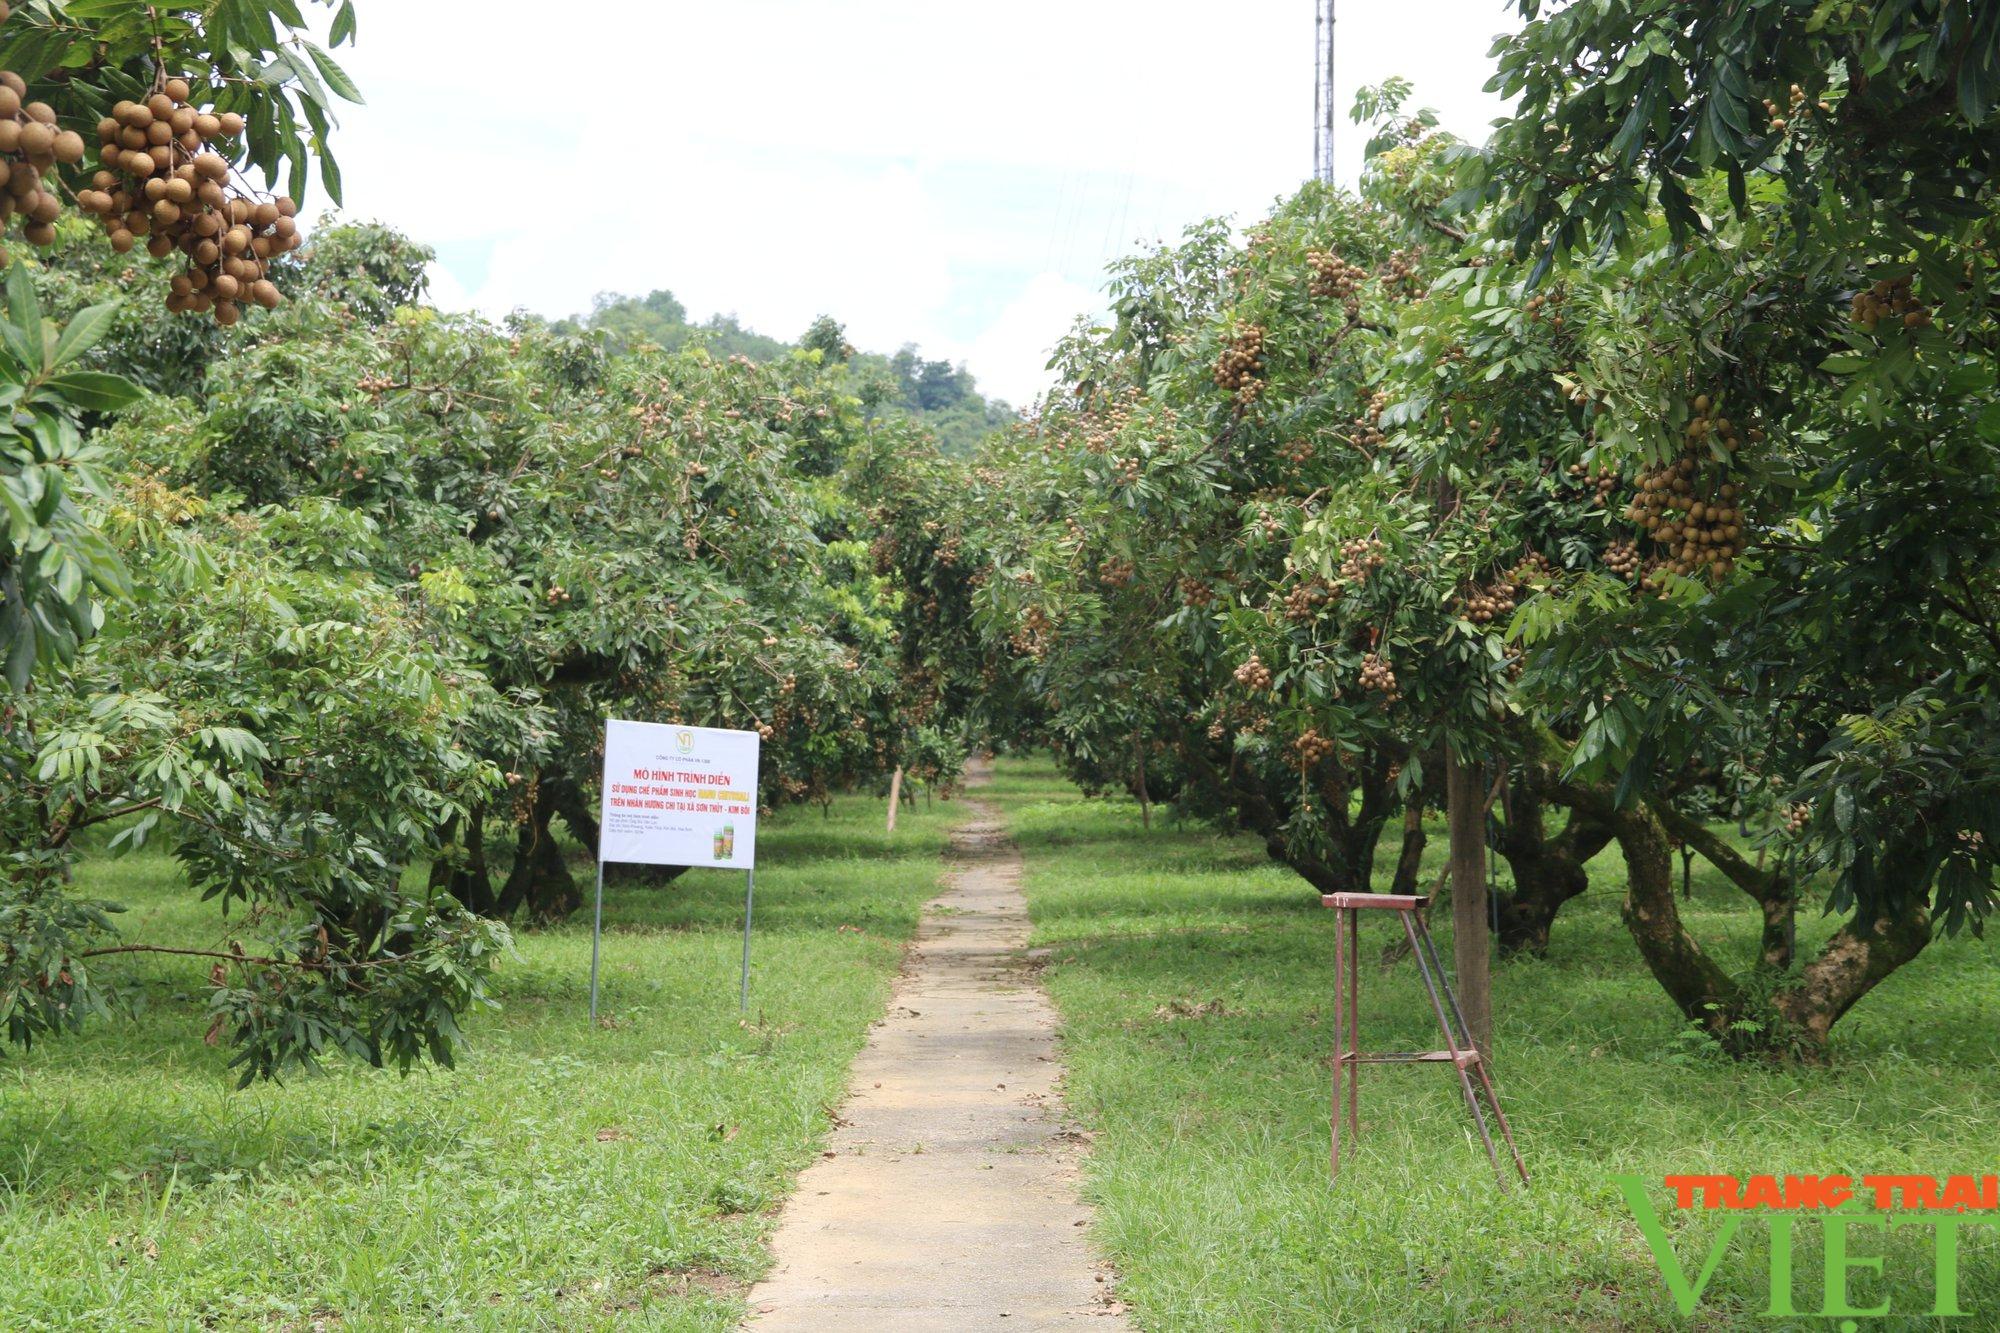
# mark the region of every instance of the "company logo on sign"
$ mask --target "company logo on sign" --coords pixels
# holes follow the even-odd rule
[[[1720,1221],[1698,1268],[1691,1275],[1671,1246],[1673,1233],[1646,1193],[1647,1181],[1637,1176],[1614,1176],[1654,1257],[1676,1308],[1684,1317],[1695,1314],[1705,1290],[1746,1219],[1762,1220],[1769,1228],[1769,1299],[1764,1318],[1838,1318],[1840,1333],[1855,1333],[1858,1318],[1888,1318],[1892,1304],[1858,1305],[1848,1286],[1851,1270],[1867,1270],[1879,1281],[1884,1275],[1886,1256],[1854,1252],[1872,1232],[1878,1240],[1888,1233],[1920,1228],[1930,1233],[1935,1318],[1966,1317],[1970,1312],[1959,1304],[1960,1230],[2000,1220],[2000,1175],[1953,1175],[1942,1179],[1918,1175],[1756,1175],[1745,1177],[1689,1174],[1663,1177],[1677,1209],[1715,1211]],[[1796,1241],[1817,1229],[1822,1254],[1821,1311],[1798,1310],[1793,1279]]]
[[[676,741],[680,754],[691,754],[694,748],[694,739],[692,731],[683,730],[676,732]]]

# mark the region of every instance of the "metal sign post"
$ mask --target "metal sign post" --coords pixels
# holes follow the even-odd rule
[[[756,796],[760,738],[757,733],[610,720],[606,724],[602,807],[599,829],[588,1010],[593,1025],[598,1017],[602,945],[604,866],[609,862],[744,870],[746,874],[740,1010],[748,1012],[757,814]]]

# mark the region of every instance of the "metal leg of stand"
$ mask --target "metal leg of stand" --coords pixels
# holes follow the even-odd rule
[[[603,905],[603,889],[604,875],[603,862],[600,858],[597,868],[594,911],[589,1002],[589,1015],[593,1025],[597,1017],[599,993],[599,974]]]
[[[739,1014],[747,1014],[750,978],[752,916],[754,901],[754,870],[746,871],[746,889]]]

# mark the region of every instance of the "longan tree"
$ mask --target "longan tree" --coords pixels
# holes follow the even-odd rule
[[[1721,734],[1780,803],[1801,845],[1795,869],[1826,874],[1843,927],[1770,996],[1720,963],[1682,927],[1666,876],[1633,872],[1627,917],[1654,973],[1688,1015],[1724,1034],[1757,1024],[1764,1039],[1820,1055],[1839,1016],[1944,928],[1975,926],[1994,903],[1996,584],[1995,548],[1994,93],[2000,86],[2000,31],[1986,7],[1924,2],[1896,5],[1523,5],[1528,26],[1499,45],[1498,90],[1521,98],[1520,111],[1464,169],[1460,206],[1491,208],[1480,224],[1532,267],[1531,283],[1582,281],[1593,293],[1580,391],[1604,409],[1598,449],[1624,473],[1629,537],[1656,595],[1634,600],[1588,580],[1525,616],[1522,628],[1560,694],[1605,701],[1574,747],[1552,747],[1543,763],[1634,848],[1703,832],[1654,802],[1696,749]],[[1750,864],[1714,847],[1725,874],[1767,897]]]

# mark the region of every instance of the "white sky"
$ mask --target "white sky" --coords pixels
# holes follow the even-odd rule
[[[1047,350],[1078,314],[1099,310],[1101,272],[1108,259],[1211,213],[1249,220],[1311,172],[1314,0],[1153,1],[1025,0],[978,6],[927,0],[573,0],[363,0],[357,44],[336,53],[369,100],[343,112],[336,140],[350,216],[386,220],[439,250],[432,295],[442,305],[501,315],[520,306],[554,317],[586,310],[596,292],[671,289],[697,318],[731,311],[757,331],[792,339],[823,311],[844,321],[854,344],[885,353],[906,342],[970,367],[984,390],[1023,405],[1044,387]],[[1343,0],[1337,59],[1341,177],[1357,174],[1362,136],[1345,118],[1355,87],[1402,73],[1454,133],[1479,141],[1501,107],[1483,91],[1491,36],[1518,23],[1506,0]]]

